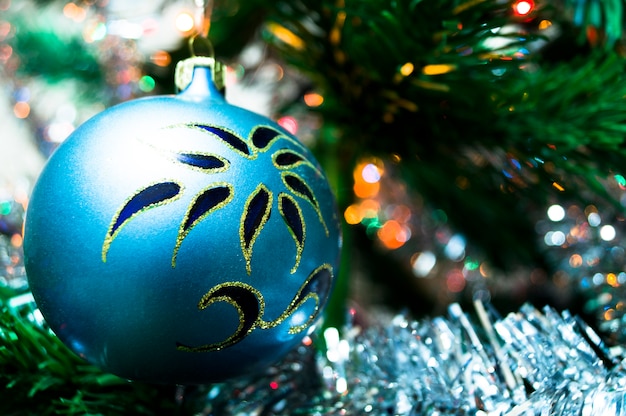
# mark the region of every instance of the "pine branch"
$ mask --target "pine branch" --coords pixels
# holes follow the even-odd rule
[[[626,128],[622,58],[606,47],[587,53],[577,45],[578,59],[554,64],[539,52],[529,53],[541,37],[510,15],[510,4],[493,1],[387,1],[349,2],[321,1],[280,2],[274,20],[304,42],[295,43],[275,38],[273,42],[289,62],[309,74],[326,98],[320,110],[326,123],[337,126],[342,135],[339,143],[327,142],[320,146],[332,146],[337,154],[345,155],[343,173],[348,178],[352,168],[350,161],[368,154],[401,159],[402,179],[434,207],[444,209],[454,225],[496,265],[505,269],[520,264],[546,265],[533,228],[537,219],[528,214],[544,207],[548,200],[570,198],[578,201],[616,203],[602,179],[626,166],[624,135]],[[581,31],[566,20],[569,15],[556,8],[537,10],[550,18],[556,27]],[[518,23],[516,30],[503,35],[502,27]],[[509,40],[504,46],[494,47],[492,40]]]
[[[0,301],[0,392],[0,415],[36,415],[40,416],[60,414],[73,415],[122,415],[129,414],[146,415],[173,414],[177,408],[174,402],[175,386],[156,386],[140,383],[129,382],[113,375],[105,373],[93,366],[88,364],[65,347],[53,333],[37,325],[27,313],[19,313],[14,309],[7,306],[9,292],[5,290]]]

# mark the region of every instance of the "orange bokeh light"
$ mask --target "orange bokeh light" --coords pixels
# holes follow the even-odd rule
[[[389,220],[379,229],[377,234],[380,240],[386,248],[391,249],[396,249],[402,246],[407,240],[407,234],[404,228],[401,224],[394,220]]]
[[[158,66],[163,67],[167,67],[171,62],[171,56],[168,52],[164,51],[155,51],[150,58],[151,62]]]
[[[354,204],[351,204],[344,212],[344,217],[347,223],[353,225],[360,223],[362,221],[363,217],[360,210],[358,205]]]
[[[23,237],[19,234],[16,233],[11,236],[11,242],[12,246],[17,247],[21,247],[23,242]]]
[[[83,21],[87,14],[85,9],[71,2],[66,4],[63,8],[63,12],[64,16],[77,22]]]
[[[304,95],[303,99],[306,105],[310,107],[317,107],[321,105],[324,101],[324,97],[320,94],[311,92]]]
[[[31,109],[29,104],[26,102],[20,101],[15,104],[13,109],[14,113],[17,118],[24,119],[28,117],[30,113]]]
[[[355,168],[353,172],[354,184],[353,190],[356,196],[360,198],[370,198],[376,196],[380,189],[379,179],[383,175],[384,171],[382,163],[377,159],[372,159],[370,160],[365,160],[359,163]]]
[[[360,198],[369,198],[377,195],[380,189],[380,185],[378,182],[374,183],[369,183],[362,180],[355,183],[353,189],[356,196]]]

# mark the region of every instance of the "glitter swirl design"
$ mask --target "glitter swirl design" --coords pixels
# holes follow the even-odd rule
[[[295,273],[299,267],[306,240],[306,224],[301,205],[302,201],[310,205],[317,215],[326,235],[329,233],[314,191],[296,171],[304,169],[312,170],[317,176],[322,176],[321,171],[308,160],[303,153],[280,145],[286,143],[305,149],[298,141],[269,126],[260,125],[253,128],[246,140],[230,130],[217,126],[198,123],[187,123],[168,126],[162,130],[184,128],[199,131],[220,142],[244,160],[255,160],[260,152],[274,151],[271,157],[272,164],[284,185],[284,189],[276,190],[261,182],[248,197],[242,211],[239,224],[239,239],[247,274],[251,275],[254,246],[267,224],[275,205],[292,238],[295,248],[295,257],[291,273]],[[109,249],[123,228],[131,221],[147,211],[166,205],[179,199],[184,191],[184,186],[170,179],[149,184],[139,189],[123,203],[112,218],[102,246],[102,261],[106,262]],[[181,221],[171,260],[172,269],[176,267],[178,252],[190,232],[213,213],[227,206],[233,201],[237,188],[236,184],[217,181],[210,183],[194,196]],[[174,162],[209,176],[230,170],[231,162],[220,155],[198,152],[176,152],[158,149],[164,156]]]

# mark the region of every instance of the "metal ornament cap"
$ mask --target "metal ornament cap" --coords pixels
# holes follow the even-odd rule
[[[175,84],[179,91],[183,91],[188,88],[191,83],[195,69],[200,67],[209,68],[212,82],[220,93],[223,94],[225,89],[225,66],[219,61],[212,57],[195,56],[179,62],[176,67],[175,72]]]
[[[332,191],[316,159],[296,138],[267,118],[227,103],[216,80],[214,63],[203,64],[196,61],[182,65],[181,73],[192,66],[192,79],[179,94],[138,99],[114,106],[82,124],[52,155],[35,185],[27,212],[24,238],[25,264],[32,294],[50,327],[69,348],[88,361],[123,378],[157,383],[198,384],[219,381],[257,371],[279,360],[309,333],[321,315],[337,274],[341,238],[338,215]]]

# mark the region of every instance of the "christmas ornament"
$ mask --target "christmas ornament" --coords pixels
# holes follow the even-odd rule
[[[339,221],[330,187],[313,155],[294,137],[266,118],[229,104],[223,98],[223,67],[211,57],[193,57],[177,64],[177,84],[182,91],[174,96],[158,96],[131,101],[108,109],[81,125],[50,158],[35,186],[27,212],[25,228],[25,263],[31,290],[44,317],[61,340],[80,356],[112,373],[130,379],[164,383],[199,384],[249,373],[275,362],[300,342],[320,315],[332,288],[340,247]]]

